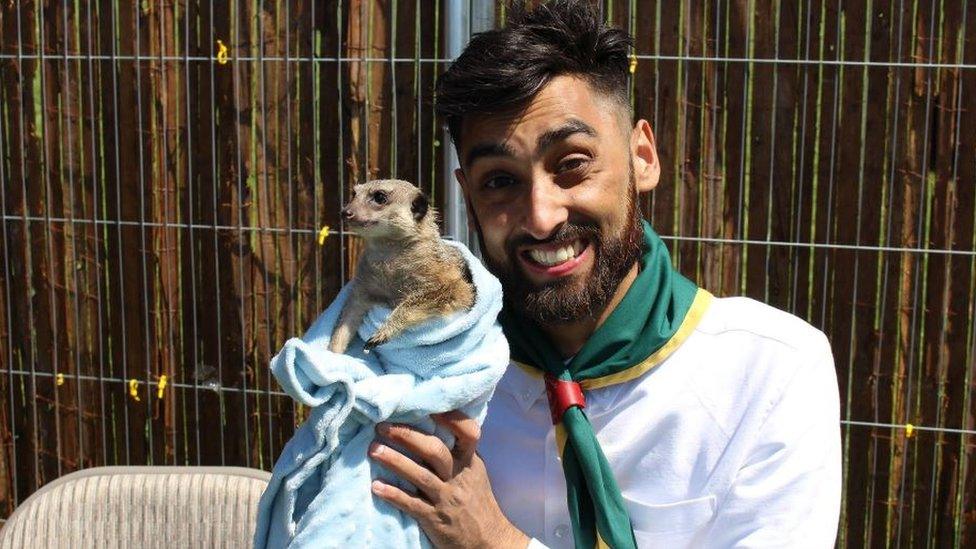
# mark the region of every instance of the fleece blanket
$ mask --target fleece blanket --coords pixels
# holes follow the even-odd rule
[[[377,478],[410,491],[415,490],[367,457],[367,449],[375,437],[374,426],[383,421],[408,423],[453,445],[451,434],[431,421],[429,415],[457,409],[480,422],[484,419],[487,402],[509,362],[509,346],[496,319],[502,305],[501,285],[462,244],[446,241],[459,249],[468,263],[477,294],[473,309],[417,326],[364,355],[362,345],[390,314],[390,309],[378,306],[369,312],[345,355],[328,352],[328,341],[351,288],[348,284],[302,338],[291,338],[271,361],[271,370],[286,393],[313,410],[286,445],[273,470],[271,480],[260,501],[254,544],[256,548],[352,547],[429,548],[429,541],[412,518],[371,494],[370,483]]]

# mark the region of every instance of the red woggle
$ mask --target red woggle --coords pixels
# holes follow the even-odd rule
[[[554,425],[559,424],[563,415],[568,408],[575,406],[585,409],[585,398],[579,382],[560,380],[550,374],[544,374],[545,386],[552,419]]]

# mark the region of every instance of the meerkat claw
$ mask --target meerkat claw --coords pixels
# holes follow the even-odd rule
[[[378,338],[374,336],[367,341],[364,346],[364,352],[370,352],[376,347],[386,342],[386,338]]]

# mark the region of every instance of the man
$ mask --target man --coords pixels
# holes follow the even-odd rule
[[[829,345],[824,335],[797,318],[746,298],[714,299],[673,270],[667,250],[637,210],[637,196],[656,187],[661,170],[648,121],[633,122],[627,94],[630,36],[603,24],[588,2],[556,0],[529,11],[513,5],[507,28],[478,35],[438,83],[438,108],[447,121],[462,167],[456,172],[489,269],[502,281],[507,300],[501,319],[512,348],[513,362],[492,399],[481,434],[474,422],[456,414],[434,418],[458,435],[453,451],[434,438],[397,425],[381,425],[370,456],[419,488],[415,495],[376,481],[373,492],[415,517],[435,545],[456,547],[548,545],[552,547],[831,546],[835,539],[841,491],[838,389]],[[416,461],[389,447],[407,448]]]

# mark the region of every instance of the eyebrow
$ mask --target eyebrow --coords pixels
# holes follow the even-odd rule
[[[503,143],[483,143],[475,146],[466,154],[466,165],[470,166],[474,160],[484,157],[514,157],[515,153],[510,145]]]
[[[595,138],[597,134],[596,130],[581,120],[573,118],[563,125],[557,128],[547,131],[538,137],[536,146],[538,150],[543,150],[549,147],[555,143],[566,139],[575,134],[582,134]]]
[[[582,134],[592,137],[596,137],[597,133],[595,129],[581,120],[573,118],[563,125],[547,131],[538,137],[536,146],[538,150],[543,150],[551,146],[555,143],[566,139],[575,134]],[[514,157],[515,153],[511,146],[505,143],[483,143],[474,146],[467,154],[465,160],[468,167],[477,159],[484,157]]]

